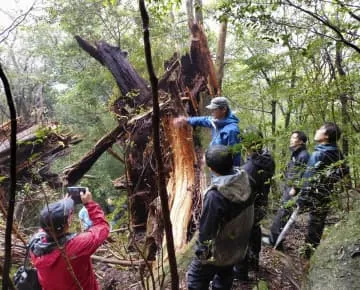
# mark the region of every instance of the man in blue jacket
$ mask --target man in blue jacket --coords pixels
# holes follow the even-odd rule
[[[240,143],[240,131],[238,126],[239,120],[231,111],[227,98],[220,96],[222,97],[216,97],[212,99],[210,104],[205,108],[211,110],[212,116],[193,117],[189,117],[181,116],[174,119],[174,126],[182,126],[188,124],[194,127],[198,126],[212,128],[212,139],[209,145],[209,147],[213,145],[220,145],[231,146]],[[234,166],[240,166],[241,157],[239,153],[234,156]]]
[[[293,131],[290,138],[290,147],[291,155],[290,160],[287,165],[286,170],[284,175],[285,179],[283,193],[281,203],[282,201],[282,207],[278,210],[271,227],[270,242],[272,246],[274,246],[279,235],[280,235],[281,231],[286,224],[292,213],[292,208],[287,206],[288,202],[294,198],[294,197],[299,191],[301,187],[301,182],[307,163],[309,159],[309,154],[307,150],[306,145],[308,139],[304,132],[300,131]]]
[[[348,167],[344,166],[343,155],[337,146],[337,142],[341,135],[341,130],[335,123],[327,122],[316,131],[314,139],[317,144],[315,150],[310,156],[304,176],[305,181],[300,192],[296,203],[300,210],[309,209],[309,214],[308,231],[306,237],[306,242],[315,248],[319,245],[325,224],[325,222],[330,206],[330,195],[333,190],[335,184],[348,173]],[[305,257],[310,258],[312,251],[308,246],[305,251]]]
[[[247,251],[248,242],[254,219],[254,213],[253,198],[247,174],[244,170],[233,169],[233,159],[228,147],[223,145],[214,145],[207,150],[205,156],[207,165],[211,170],[214,175],[211,185],[204,194],[204,204],[200,220],[198,240],[194,258],[189,268],[187,280],[189,290],[208,290],[210,281],[212,281],[212,289],[230,290],[232,285],[233,276],[232,271],[233,264],[244,259]]]

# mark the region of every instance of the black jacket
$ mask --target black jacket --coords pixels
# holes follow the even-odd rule
[[[265,150],[254,153],[250,155],[245,163],[242,167],[248,174],[250,180],[250,184],[255,200],[254,207],[255,205],[255,223],[258,223],[266,214],[267,207],[268,203],[268,195],[270,190],[271,180],[275,172],[275,163],[273,158],[269,152]]]
[[[305,144],[292,152],[290,160],[286,167],[285,176],[285,181],[283,195],[283,202],[286,202],[292,198],[289,194],[290,190],[294,187],[298,193],[301,187],[301,178],[304,173],[310,156],[307,150]]]
[[[243,170],[236,170],[234,174],[221,176],[213,176],[211,185],[206,191],[204,197],[203,211],[200,219],[199,234],[199,238],[197,242],[196,255],[202,260],[208,262],[210,258],[215,264],[222,265],[233,264],[237,258],[234,255],[238,255],[238,261],[245,257],[247,247],[248,239],[254,221],[253,216],[254,214],[252,193],[247,173]]]

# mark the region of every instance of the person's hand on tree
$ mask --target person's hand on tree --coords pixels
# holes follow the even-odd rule
[[[179,128],[185,126],[187,123],[187,117],[183,116],[179,116],[179,117],[173,119],[173,125],[176,127],[174,128]]]

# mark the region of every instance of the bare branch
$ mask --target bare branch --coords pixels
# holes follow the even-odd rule
[[[347,11],[351,17],[352,17],[358,21],[360,21],[360,16],[357,15],[348,9],[348,6],[346,5],[342,2],[338,0],[336,0],[336,3],[340,5],[343,8],[347,9]],[[360,8],[359,6],[356,8]]]
[[[24,22],[26,18],[32,10],[33,10],[37,0],[35,0],[28,10],[24,13],[16,17],[10,25],[1,32],[0,33],[0,42],[1,43],[7,39],[12,31],[17,28],[20,24]]]
[[[343,43],[357,51],[359,54],[360,52],[360,47],[354,44],[350,41],[346,39],[341,31],[338,27],[328,20],[325,19],[319,15],[311,11],[307,10],[300,6],[293,3],[289,0],[284,0],[284,2],[293,7],[309,15],[325,25],[326,26],[335,32]]]

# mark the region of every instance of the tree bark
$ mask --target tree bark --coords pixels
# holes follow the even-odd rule
[[[5,257],[3,269],[2,282],[2,289],[8,290],[12,283],[9,277],[10,270],[12,262],[11,259],[11,247],[13,222],[15,202],[16,188],[16,148],[17,150],[16,142],[17,122],[15,106],[13,100],[8,80],[0,64],[0,77],[2,80],[4,87],[7,101],[9,109],[11,122],[10,148],[10,187],[8,199],[8,207],[6,221],[5,244]]]
[[[271,124],[272,136],[275,136],[276,130],[276,106],[277,102],[276,100],[272,100],[271,103],[271,113],[272,119]]]
[[[225,19],[220,23],[219,37],[218,38],[217,51],[216,58],[217,78],[219,86],[220,91],[221,90],[223,77],[224,75],[224,69],[225,61],[224,63],[225,53],[225,49],[227,30],[227,25],[228,21],[229,20]]]
[[[207,79],[210,86],[209,89],[211,95],[218,95],[220,91],[219,85],[217,80],[216,75],[214,64],[212,60],[210,51],[208,45],[207,39],[203,30],[201,26],[197,24],[193,24],[190,28],[192,35],[191,55],[192,61],[195,67],[200,70],[200,73]]]
[[[202,25],[203,23],[203,9],[202,0],[195,0],[195,18],[197,23]]]
[[[186,3],[186,7],[188,23],[189,27],[194,24],[194,13],[193,0],[187,0]]]
[[[342,91],[339,96],[341,104],[341,108],[342,126],[346,128],[348,124],[351,124],[351,121],[349,117],[348,106],[348,101],[347,94],[343,90],[344,85],[341,83],[345,81],[346,73],[343,67],[342,62],[342,48],[341,50],[342,45],[339,41],[336,44],[336,56],[335,63],[339,76],[340,82],[340,88]],[[342,138],[342,144],[343,154],[348,157],[349,151],[349,140],[345,133]]]

